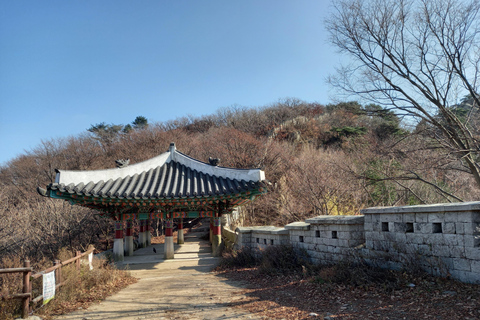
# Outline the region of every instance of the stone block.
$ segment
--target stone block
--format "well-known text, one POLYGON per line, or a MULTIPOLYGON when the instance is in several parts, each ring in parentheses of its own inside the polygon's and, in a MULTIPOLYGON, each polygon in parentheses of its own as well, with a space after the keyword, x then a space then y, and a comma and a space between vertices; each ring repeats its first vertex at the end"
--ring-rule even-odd
POLYGON ((337 246, 338 244, 338 239, 326 239, 326 245, 331 246, 337 246))
POLYGON ((458 222, 458 212, 445 212, 444 215, 444 222, 458 222))
POLYGON ((480 261, 480 247, 476 248, 470 247, 465 247, 465 256, 468 260, 469 259, 477 261, 480 261))
POLYGON ((391 214, 385 214, 381 215, 380 220, 382 222, 402 222, 403 217, 402 214, 397 213, 393 213, 391 214))
POLYGON ((442 257, 463 258, 465 255, 465 251, 463 247, 453 246, 436 245, 432 245, 432 251, 434 256, 442 257))
POLYGON ((462 212, 458 212, 457 222, 473 222, 473 215, 471 211, 466 211, 462 212))
POLYGON ((317 245, 316 250, 320 252, 328 252, 328 246, 324 245, 317 245))
MULTIPOLYGON (((458 244, 458 236, 454 234, 443 234, 443 241, 444 245, 449 246, 457 246, 458 244)), ((464 238, 460 239, 463 240, 463 239, 464 238)))
POLYGON ((406 235, 405 233, 406 239, 406 243, 411 244, 427 244, 426 236, 422 234, 411 233, 407 233, 406 235))
POLYGON ((408 243, 407 242, 407 234, 405 233, 392 233, 391 237, 389 237, 389 241, 390 240, 397 243, 402 244, 408 243))
POLYGON ((480 276, 480 260, 476 261, 472 260, 471 263, 471 272, 478 273, 480 276))
POLYGON ((364 223, 368 222, 371 223, 373 219, 372 220, 372 215, 368 214, 370 215, 365 215, 364 218, 364 223))
POLYGON ((457 246, 465 247, 465 237, 464 235, 456 234, 455 237, 456 235, 457 246))
POLYGON ((359 246, 365 243, 365 241, 363 240, 348 240, 348 247, 351 248, 359 246))
POLYGON ((445 243, 444 235, 441 233, 436 233, 434 234, 426 235, 424 240, 425 240, 428 245, 428 243, 440 245, 444 245, 445 243))
POLYGON ((443 269, 451 270, 454 269, 454 260, 459 258, 441 257, 443 258, 438 258, 436 263, 435 264, 438 268, 443 269))
POLYGON ((472 213, 472 222, 475 222, 480 223, 480 211, 478 210, 473 212, 472 213))
POLYGON ((317 238, 316 241, 317 244, 326 245, 328 244, 328 240, 330 239, 324 238, 317 238))
POLYGON ((423 245, 423 244, 421 245, 417 245, 415 246, 418 254, 419 254, 423 256, 431 256, 432 254, 432 246, 428 245, 423 245))
POLYGON ((432 234, 433 230, 432 225, 432 223, 424 222, 416 222, 418 223, 414 223, 414 231, 415 233, 428 234, 432 234))
POLYGON ((420 223, 424 223, 428 222, 428 214, 426 213, 415 213, 415 222, 420 223))
POLYGON ((365 222, 364 226, 364 230, 367 231, 373 231, 373 223, 371 222, 365 222))
POLYGON ((444 222, 445 218, 445 214, 440 212, 433 212, 428 214, 428 222, 436 222, 434 223, 444 222))
POLYGON ((335 254, 337 254, 341 252, 341 248, 334 246, 329 246, 328 249, 328 253, 335 254))
POLYGON ((405 222, 415 222, 415 214, 413 213, 405 213, 403 214, 402 215, 402 221, 405 222))
POLYGON ((453 259, 453 269, 457 270, 466 271, 471 271, 471 260, 467 259, 466 259, 457 258, 453 259))
POLYGON ((368 215, 364 215, 366 216, 364 217, 371 216, 371 221, 372 223, 376 223, 380 222, 380 215, 376 214, 366 214, 368 215))
POLYGON ((455 230, 456 234, 461 234, 461 235, 465 234, 465 223, 461 222, 456 222, 455 225, 455 230))
POLYGON ((464 237, 465 247, 478 248, 480 247, 480 236, 478 235, 465 235, 464 237))
POLYGON ((452 248, 441 245, 432 245, 432 252, 434 256, 439 257, 453 257, 456 256, 452 254, 451 249, 452 248))
POLYGON ((374 241, 371 239, 366 239, 365 242, 365 247, 368 249, 373 250, 374 248, 374 241))
POLYGON ((350 238, 353 240, 364 240, 365 238, 365 233, 362 231, 355 231, 351 232, 350 238))
POLYGON ((365 234, 365 239, 368 239, 373 240, 374 238, 373 232, 371 231, 366 231, 365 234))
POLYGON ((340 239, 338 241, 338 246, 340 247, 344 247, 344 248, 348 247, 348 241, 350 240, 340 239))
POLYGON ((406 223, 402 222, 394 222, 393 225, 393 232, 404 233, 406 232, 407 228, 407 227, 406 223))
POLYGON ((480 284, 480 274, 479 274, 472 272, 457 270, 451 270, 450 274, 453 278, 463 282, 471 283, 480 284))
POLYGON ((473 235, 480 234, 480 224, 478 223, 465 223, 464 226, 464 233, 467 235, 473 235))
POLYGON ((386 236, 388 236, 388 233, 384 232, 374 232, 372 235, 374 240, 380 240, 382 241, 386 239, 386 236))
POLYGON ((454 234, 456 233, 455 222, 444 222, 442 226, 442 232, 445 234, 454 234))

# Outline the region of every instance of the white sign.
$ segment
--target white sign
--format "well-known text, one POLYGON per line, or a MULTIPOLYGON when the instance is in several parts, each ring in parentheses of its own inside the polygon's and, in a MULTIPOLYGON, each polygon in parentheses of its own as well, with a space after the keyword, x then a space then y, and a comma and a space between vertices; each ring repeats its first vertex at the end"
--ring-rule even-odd
POLYGON ((55 285, 56 287, 55 280, 55 271, 51 272, 43 275, 43 305, 47 304, 50 300, 54 298, 55 294, 55 285))
POLYGON ((93 263, 92 265, 93 259, 93 252, 91 252, 88 256, 88 261, 90 270, 93 270, 93 263))

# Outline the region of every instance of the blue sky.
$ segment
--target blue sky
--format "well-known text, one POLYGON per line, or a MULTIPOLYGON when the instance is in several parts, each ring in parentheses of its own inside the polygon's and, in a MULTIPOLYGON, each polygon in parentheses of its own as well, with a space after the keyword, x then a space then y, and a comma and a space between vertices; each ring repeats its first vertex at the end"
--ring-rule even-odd
POLYGON ((100 122, 126 124, 132 122, 138 114, 147 117, 149 122, 166 121, 191 114, 198 116, 215 112, 218 108, 236 105, 251 107, 268 105, 286 97, 293 97, 312 102, 329 103, 329 88, 324 79, 340 64, 340 59, 334 48, 329 45, 323 22, 330 9, 329 1, 318 0, 192 1, 183 0, 129 1, 118 0, 48 1, 30 1, 17 0, 0 2, 0 165, 31 149, 44 140, 80 134, 92 125, 100 122))

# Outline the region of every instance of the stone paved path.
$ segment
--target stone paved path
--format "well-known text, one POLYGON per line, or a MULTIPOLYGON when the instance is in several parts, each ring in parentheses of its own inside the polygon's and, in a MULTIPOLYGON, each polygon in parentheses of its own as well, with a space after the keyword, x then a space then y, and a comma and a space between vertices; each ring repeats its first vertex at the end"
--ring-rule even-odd
POLYGON ((163 260, 163 244, 158 244, 135 251, 134 257, 126 257, 124 264, 139 281, 100 303, 93 305, 86 310, 79 310, 73 313, 55 318, 59 320, 94 320, 113 319, 117 320, 164 319, 261 319, 257 316, 237 308, 231 308, 236 304, 241 304, 245 297, 241 295, 242 285, 216 276, 210 272, 218 262, 218 258, 211 257, 211 249, 208 243, 199 239, 200 233, 190 233, 185 236, 185 244, 181 246, 175 245, 175 260, 163 260), (157 251, 156 255, 153 251, 154 246, 157 251))

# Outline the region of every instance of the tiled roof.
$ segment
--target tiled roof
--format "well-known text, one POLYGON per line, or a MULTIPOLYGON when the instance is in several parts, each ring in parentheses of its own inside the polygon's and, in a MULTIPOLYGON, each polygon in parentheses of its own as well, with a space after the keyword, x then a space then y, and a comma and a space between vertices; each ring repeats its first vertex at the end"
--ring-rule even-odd
MULTIPOLYGON (((264 173, 259 169, 234 169, 215 166, 201 162, 176 151, 175 145, 171 144, 169 151, 149 160, 126 167, 113 169, 90 171, 69 171, 57 170, 56 182, 48 185, 47 189, 64 195, 116 199, 160 199, 193 198, 216 196, 228 196, 261 189, 264 185, 264 173)), ((45 189, 41 194, 49 196, 45 189)))
POLYGON ((81 182, 77 184, 73 183, 66 185, 63 183, 54 183, 49 185, 48 189, 81 196, 88 196, 108 198, 127 199, 149 199, 170 198, 199 197, 221 195, 229 195, 248 191, 255 190, 261 187, 261 182, 257 181, 250 181, 231 179, 203 173, 173 161, 146 171, 121 178, 106 180, 81 182))

